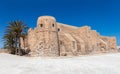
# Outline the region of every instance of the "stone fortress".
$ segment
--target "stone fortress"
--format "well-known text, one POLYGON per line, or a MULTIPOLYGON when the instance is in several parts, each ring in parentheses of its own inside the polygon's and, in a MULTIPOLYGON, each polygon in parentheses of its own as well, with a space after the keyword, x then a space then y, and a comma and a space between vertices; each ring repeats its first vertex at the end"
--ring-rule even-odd
POLYGON ((60 23, 57 23, 55 18, 51 16, 42 16, 38 18, 37 22, 37 26, 34 30, 30 28, 28 31, 28 33, 25 39, 22 39, 21 37, 21 45, 22 49, 30 49, 30 55, 34 56, 69 56, 76 55, 74 56, 80 55, 94 53, 99 53, 111 51, 117 51, 116 37, 110 37, 100 36, 100 34, 94 30, 90 30, 92 29, 88 26, 80 27, 80 28, 64 24, 60 23))

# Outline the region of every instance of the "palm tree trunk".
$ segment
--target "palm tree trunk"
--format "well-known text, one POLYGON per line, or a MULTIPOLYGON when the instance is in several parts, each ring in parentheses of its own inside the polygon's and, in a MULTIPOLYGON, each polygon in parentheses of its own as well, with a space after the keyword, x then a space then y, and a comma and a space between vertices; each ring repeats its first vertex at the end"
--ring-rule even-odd
POLYGON ((20 56, 22 56, 21 45, 20 37, 18 38, 19 40, 19 47, 18 51, 20 56))
POLYGON ((17 41, 17 37, 16 35, 15 42, 15 53, 17 56, 18 52, 17 46, 18 42, 17 44, 18 39, 17 41))

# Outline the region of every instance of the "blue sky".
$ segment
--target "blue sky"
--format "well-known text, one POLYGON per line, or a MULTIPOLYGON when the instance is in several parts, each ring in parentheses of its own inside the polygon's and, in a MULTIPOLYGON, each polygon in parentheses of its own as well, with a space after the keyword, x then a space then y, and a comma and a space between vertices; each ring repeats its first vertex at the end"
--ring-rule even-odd
POLYGON ((8 24, 7 23, 13 20, 19 19, 20 20, 24 20, 27 25, 32 28, 36 27, 36 21, 39 16, 45 15, 49 15, 53 16, 58 20, 56 21, 61 22, 63 23, 72 25, 80 27, 81 26, 87 25, 92 27, 92 29, 97 30, 101 35, 110 36, 116 36, 117 38, 117 44, 120 45, 120 0, 0 0, 0 48, 3 47, 3 43, 2 38, 4 34, 5 28, 8 24))

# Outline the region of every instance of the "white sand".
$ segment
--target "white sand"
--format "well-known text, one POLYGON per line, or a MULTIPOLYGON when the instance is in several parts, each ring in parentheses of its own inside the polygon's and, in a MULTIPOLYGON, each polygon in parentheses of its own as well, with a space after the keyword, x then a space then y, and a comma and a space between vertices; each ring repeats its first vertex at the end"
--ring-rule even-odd
POLYGON ((120 74, 120 53, 108 54, 98 55, 88 56, 68 58, 44 58, 36 57, 38 58, 32 57, 23 57, 11 55, 10 54, 0 53, 0 74, 120 74))

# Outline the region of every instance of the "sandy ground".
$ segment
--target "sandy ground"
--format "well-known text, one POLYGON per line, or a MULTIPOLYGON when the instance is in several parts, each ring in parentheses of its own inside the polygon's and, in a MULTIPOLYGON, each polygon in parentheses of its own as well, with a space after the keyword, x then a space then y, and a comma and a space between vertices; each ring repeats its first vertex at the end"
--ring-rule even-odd
POLYGON ((109 54, 95 55, 89 56, 73 57, 68 57, 62 58, 64 57, 58 58, 50 58, 44 57, 46 58, 41 57, 43 58, 37 57, 22 57, 8 54, 2 53, 0 53, 0 74, 120 74, 120 53, 109 54))

